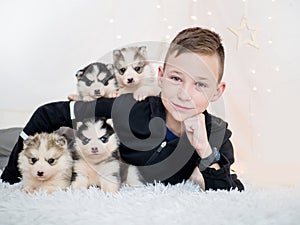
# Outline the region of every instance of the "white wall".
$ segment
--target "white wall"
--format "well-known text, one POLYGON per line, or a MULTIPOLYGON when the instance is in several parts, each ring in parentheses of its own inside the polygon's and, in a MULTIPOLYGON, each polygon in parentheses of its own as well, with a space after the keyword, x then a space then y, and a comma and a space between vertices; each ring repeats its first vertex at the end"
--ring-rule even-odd
MULTIPOLYGON (((124 1, 118 0, 88 0, 41 1, 35 0, 1 0, 0 5, 0 25, 1 29, 0 42, 0 128, 24 125, 36 107, 49 101, 66 100, 67 95, 75 92, 75 72, 90 62, 97 60, 116 48, 136 42, 151 41, 170 41, 181 29, 195 25, 215 29, 223 38, 227 54, 224 80, 229 84, 220 104, 225 103, 225 114, 220 115, 229 122, 229 126, 233 132, 233 140, 236 150, 237 162, 234 166, 242 176, 261 182, 277 182, 294 183, 300 180, 293 175, 299 167, 298 133, 300 109, 297 97, 300 76, 298 67, 300 30, 298 26, 300 3, 292 0, 254 0, 250 1, 234 0, 181 0, 177 1, 165 0, 124 1), (245 12, 249 24, 257 30, 255 36, 259 49, 243 44, 237 49, 237 37, 228 28, 238 28, 245 12), (194 21, 190 16, 197 16, 194 21)), ((249 32, 243 32, 240 40, 249 40, 249 32)))

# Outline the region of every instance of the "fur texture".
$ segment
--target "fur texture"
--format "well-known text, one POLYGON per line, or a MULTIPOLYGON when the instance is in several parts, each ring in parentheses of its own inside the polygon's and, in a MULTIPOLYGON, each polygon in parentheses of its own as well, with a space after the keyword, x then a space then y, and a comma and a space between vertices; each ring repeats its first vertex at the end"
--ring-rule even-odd
POLYGON ((92 185, 100 187, 105 192, 114 192, 118 191, 122 183, 125 183, 131 185, 139 185, 143 184, 137 169, 134 166, 128 165, 120 161, 118 154, 118 148, 119 144, 118 139, 111 125, 111 119, 100 118, 96 119, 88 119, 82 122, 79 122, 74 146, 78 156, 74 163, 74 173, 73 180, 71 185, 72 189, 85 189, 92 185))
POLYGON ((133 93, 134 98, 139 101, 144 99, 148 96, 155 95, 153 96, 159 95, 160 89, 158 85, 155 71, 151 64, 147 59, 147 51, 146 46, 142 46, 138 47, 130 47, 119 49, 113 50, 113 62, 115 69, 115 74, 118 82, 119 90, 119 94, 129 93, 133 93))
POLYGON ((72 173, 72 165, 73 163, 70 150, 68 148, 66 139, 62 136, 52 133, 51 134, 45 133, 31 135, 24 142, 24 148, 19 155, 18 164, 23 180, 23 190, 30 193, 35 191, 44 190, 50 193, 58 189, 66 189, 70 184, 72 173))
POLYGON ((90 64, 76 73, 77 83, 77 87, 78 95, 72 95, 73 100, 91 101, 101 97, 107 97, 109 98, 116 97, 118 93, 118 88, 116 79, 114 73, 113 65, 109 64, 105 65, 105 64, 99 62, 95 62, 90 64))

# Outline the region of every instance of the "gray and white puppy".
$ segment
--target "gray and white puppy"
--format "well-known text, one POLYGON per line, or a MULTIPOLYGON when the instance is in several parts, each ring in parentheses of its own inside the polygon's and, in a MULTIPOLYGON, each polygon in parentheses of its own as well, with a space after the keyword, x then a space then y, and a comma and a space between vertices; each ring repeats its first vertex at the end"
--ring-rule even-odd
POLYGON ((119 145, 119 141, 112 127, 112 123, 111 119, 99 118, 91 118, 78 123, 74 146, 77 156, 74 160, 73 176, 71 185, 72 189, 85 189, 92 185, 97 186, 105 192, 114 192, 118 191, 122 184, 127 184, 131 186, 143 185, 144 183, 143 179, 136 167, 125 163, 120 159, 118 147, 119 145))
POLYGON ((160 91, 157 81, 157 77, 154 69, 150 62, 147 59, 147 50, 146 46, 141 46, 139 47, 135 46, 119 49, 113 50, 113 62, 115 69, 115 74, 118 82, 119 90, 119 94, 129 93, 133 93, 134 98, 139 101, 144 99, 149 96, 154 96, 159 95, 160 91))
POLYGON ((23 187, 23 191, 30 193, 37 191, 47 191, 47 193, 51 193, 59 189, 65 189, 70 186, 71 181, 73 161, 71 156, 71 152, 67 144, 67 141, 64 137, 54 133, 36 133, 36 134, 27 138, 24 142, 24 149, 20 153, 18 159, 18 167, 22 175, 23 187))
POLYGON ((112 98, 117 96, 118 92, 118 88, 116 78, 114 74, 114 69, 112 64, 108 64, 106 65, 99 62, 95 62, 90 64, 76 73, 77 83, 77 87, 78 95, 72 95, 73 100, 91 101, 101 97, 105 97, 112 98))

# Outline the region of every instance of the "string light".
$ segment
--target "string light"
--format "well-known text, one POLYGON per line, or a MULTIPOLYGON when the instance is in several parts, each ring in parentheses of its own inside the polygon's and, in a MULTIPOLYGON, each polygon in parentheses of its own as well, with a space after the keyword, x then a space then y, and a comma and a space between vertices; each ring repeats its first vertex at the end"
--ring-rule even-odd
POLYGON ((211 13, 213 12, 209 11, 208 10, 207 15, 211 16, 213 14, 211 13))
POLYGON ((121 35, 117 35, 116 38, 118 39, 122 39, 122 36, 121 35))
POLYGON ((252 74, 255 74, 257 72, 253 69, 251 70, 252 74))
POLYGON ((161 8, 161 5, 157 4, 159 5, 156 5, 156 8, 159 9, 161 8))
POLYGON ((253 91, 257 91, 257 87, 255 85, 252 89, 253 91))
POLYGON ((275 70, 277 72, 281 71, 280 70, 279 67, 276 67, 275 70))
POLYGON ((112 17, 109 21, 109 23, 114 23, 114 19, 112 17))
POLYGON ((170 24, 167 28, 170 30, 173 28, 170 24))
POLYGON ((189 19, 193 20, 197 20, 197 17, 193 15, 189 17, 191 18, 189 19))

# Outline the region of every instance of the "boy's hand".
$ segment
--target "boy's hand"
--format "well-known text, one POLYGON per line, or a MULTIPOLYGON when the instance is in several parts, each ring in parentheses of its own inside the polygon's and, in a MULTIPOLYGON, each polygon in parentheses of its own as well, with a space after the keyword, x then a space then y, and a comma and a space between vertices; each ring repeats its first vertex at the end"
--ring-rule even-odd
POLYGON ((205 117, 202 113, 197 115, 196 115, 185 120, 184 123, 186 133, 188 138, 190 142, 196 150, 199 155, 201 158, 205 158, 209 156, 212 152, 212 150, 208 141, 206 129, 205 118, 205 117))

